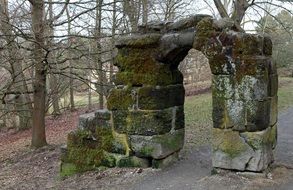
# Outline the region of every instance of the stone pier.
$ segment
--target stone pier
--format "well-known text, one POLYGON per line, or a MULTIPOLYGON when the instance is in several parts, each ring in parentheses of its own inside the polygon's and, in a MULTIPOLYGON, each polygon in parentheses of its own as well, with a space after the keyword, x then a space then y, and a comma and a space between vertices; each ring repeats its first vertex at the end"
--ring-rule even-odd
POLYGON ((232 26, 229 30, 220 28, 225 21, 215 21, 211 19, 206 19, 197 25, 197 32, 194 44, 194 48, 200 50, 207 56, 213 76, 212 83, 213 109, 213 135, 212 144, 213 150, 212 159, 213 167, 220 168, 244 171, 252 171, 259 172, 265 170, 273 161, 273 151, 276 145, 277 137, 277 99, 278 79, 276 67, 271 58, 272 52, 272 42, 268 37, 253 34, 249 34, 235 31, 232 26))
POLYGON ((213 107, 213 118, 212 161, 213 167, 235 170, 259 172, 265 170, 273 161, 273 151, 276 145, 277 135, 277 97, 278 79, 275 64, 271 61, 272 43, 268 37, 240 32, 230 20, 214 20, 210 17, 205 15, 198 15, 173 23, 153 23, 140 27, 137 34, 120 38, 116 45, 118 52, 114 64, 120 69, 115 78, 115 88, 111 90, 107 100, 107 110, 99 110, 94 113, 81 116, 78 130, 68 135, 67 148, 63 148, 61 171, 65 175, 71 172, 78 172, 94 169, 100 166, 115 167, 151 167, 158 168, 166 166, 178 158, 178 153, 184 145, 184 100, 185 94, 182 75, 178 69, 178 66, 192 48, 202 51, 207 56, 213 76, 212 83, 213 107))

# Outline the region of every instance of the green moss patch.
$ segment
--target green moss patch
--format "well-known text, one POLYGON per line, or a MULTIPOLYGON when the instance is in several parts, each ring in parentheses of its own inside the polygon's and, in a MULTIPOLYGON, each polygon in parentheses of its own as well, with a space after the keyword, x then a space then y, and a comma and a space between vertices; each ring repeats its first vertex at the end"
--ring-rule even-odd
POLYGON ((214 127, 213 132, 212 144, 214 150, 220 150, 230 156, 228 157, 234 158, 243 153, 245 153, 248 147, 247 144, 245 144, 244 140, 240 138, 239 133, 240 132, 230 130, 226 130, 216 129, 214 127))

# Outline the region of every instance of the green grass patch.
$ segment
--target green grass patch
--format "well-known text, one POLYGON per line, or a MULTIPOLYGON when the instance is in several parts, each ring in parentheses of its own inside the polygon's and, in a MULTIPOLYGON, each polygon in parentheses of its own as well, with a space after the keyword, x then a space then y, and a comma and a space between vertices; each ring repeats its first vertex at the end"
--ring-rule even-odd
POLYGON ((293 106, 293 78, 289 78, 285 77, 287 78, 279 78, 280 87, 278 93, 278 105, 279 111, 283 111, 292 106, 293 106))

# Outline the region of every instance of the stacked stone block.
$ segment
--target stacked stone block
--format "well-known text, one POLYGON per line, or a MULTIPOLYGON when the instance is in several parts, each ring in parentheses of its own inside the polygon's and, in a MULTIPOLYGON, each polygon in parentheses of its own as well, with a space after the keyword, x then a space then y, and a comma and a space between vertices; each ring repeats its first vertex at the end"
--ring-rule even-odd
POLYGON ((236 32, 229 27, 219 30, 219 21, 215 21, 211 19, 206 19, 197 25, 198 33, 195 40, 194 47, 204 52, 207 56, 210 62, 210 67, 213 75, 212 84, 213 106, 213 137, 212 142, 213 152, 212 159, 214 167, 235 170, 262 171, 268 167, 273 161, 273 151, 275 147, 277 138, 277 99, 278 78, 275 66, 271 59, 272 51, 272 45, 271 41, 268 37, 240 32, 236 32))
POLYGON ((116 45, 118 49, 118 54, 116 58, 115 64, 119 69, 115 81, 116 87, 110 91, 107 101, 108 108, 112 113, 113 130, 120 136, 125 136, 130 153, 138 157, 150 160, 153 167, 157 167, 167 158, 171 156, 173 158, 183 146, 184 142, 184 103, 185 91, 183 85, 183 77, 177 67, 179 63, 174 62, 171 64, 158 61, 157 58, 161 53, 160 46, 162 35, 155 33, 125 38, 119 41, 116 45))

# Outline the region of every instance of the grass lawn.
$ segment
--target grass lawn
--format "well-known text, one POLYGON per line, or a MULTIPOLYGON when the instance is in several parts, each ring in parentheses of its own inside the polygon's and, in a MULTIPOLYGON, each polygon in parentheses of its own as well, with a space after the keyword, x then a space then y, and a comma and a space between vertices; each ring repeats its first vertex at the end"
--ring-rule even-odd
MULTIPOLYGON (((187 142, 196 145, 200 145, 205 144, 209 141, 211 133, 212 121, 212 97, 210 93, 209 94, 205 94, 191 97, 187 97, 185 103, 185 111, 186 133, 186 137, 187 142)), ((280 86, 278 95, 279 101, 278 108, 279 106, 279 112, 285 111, 287 107, 293 106, 293 78, 280 78, 279 80, 280 86)))

